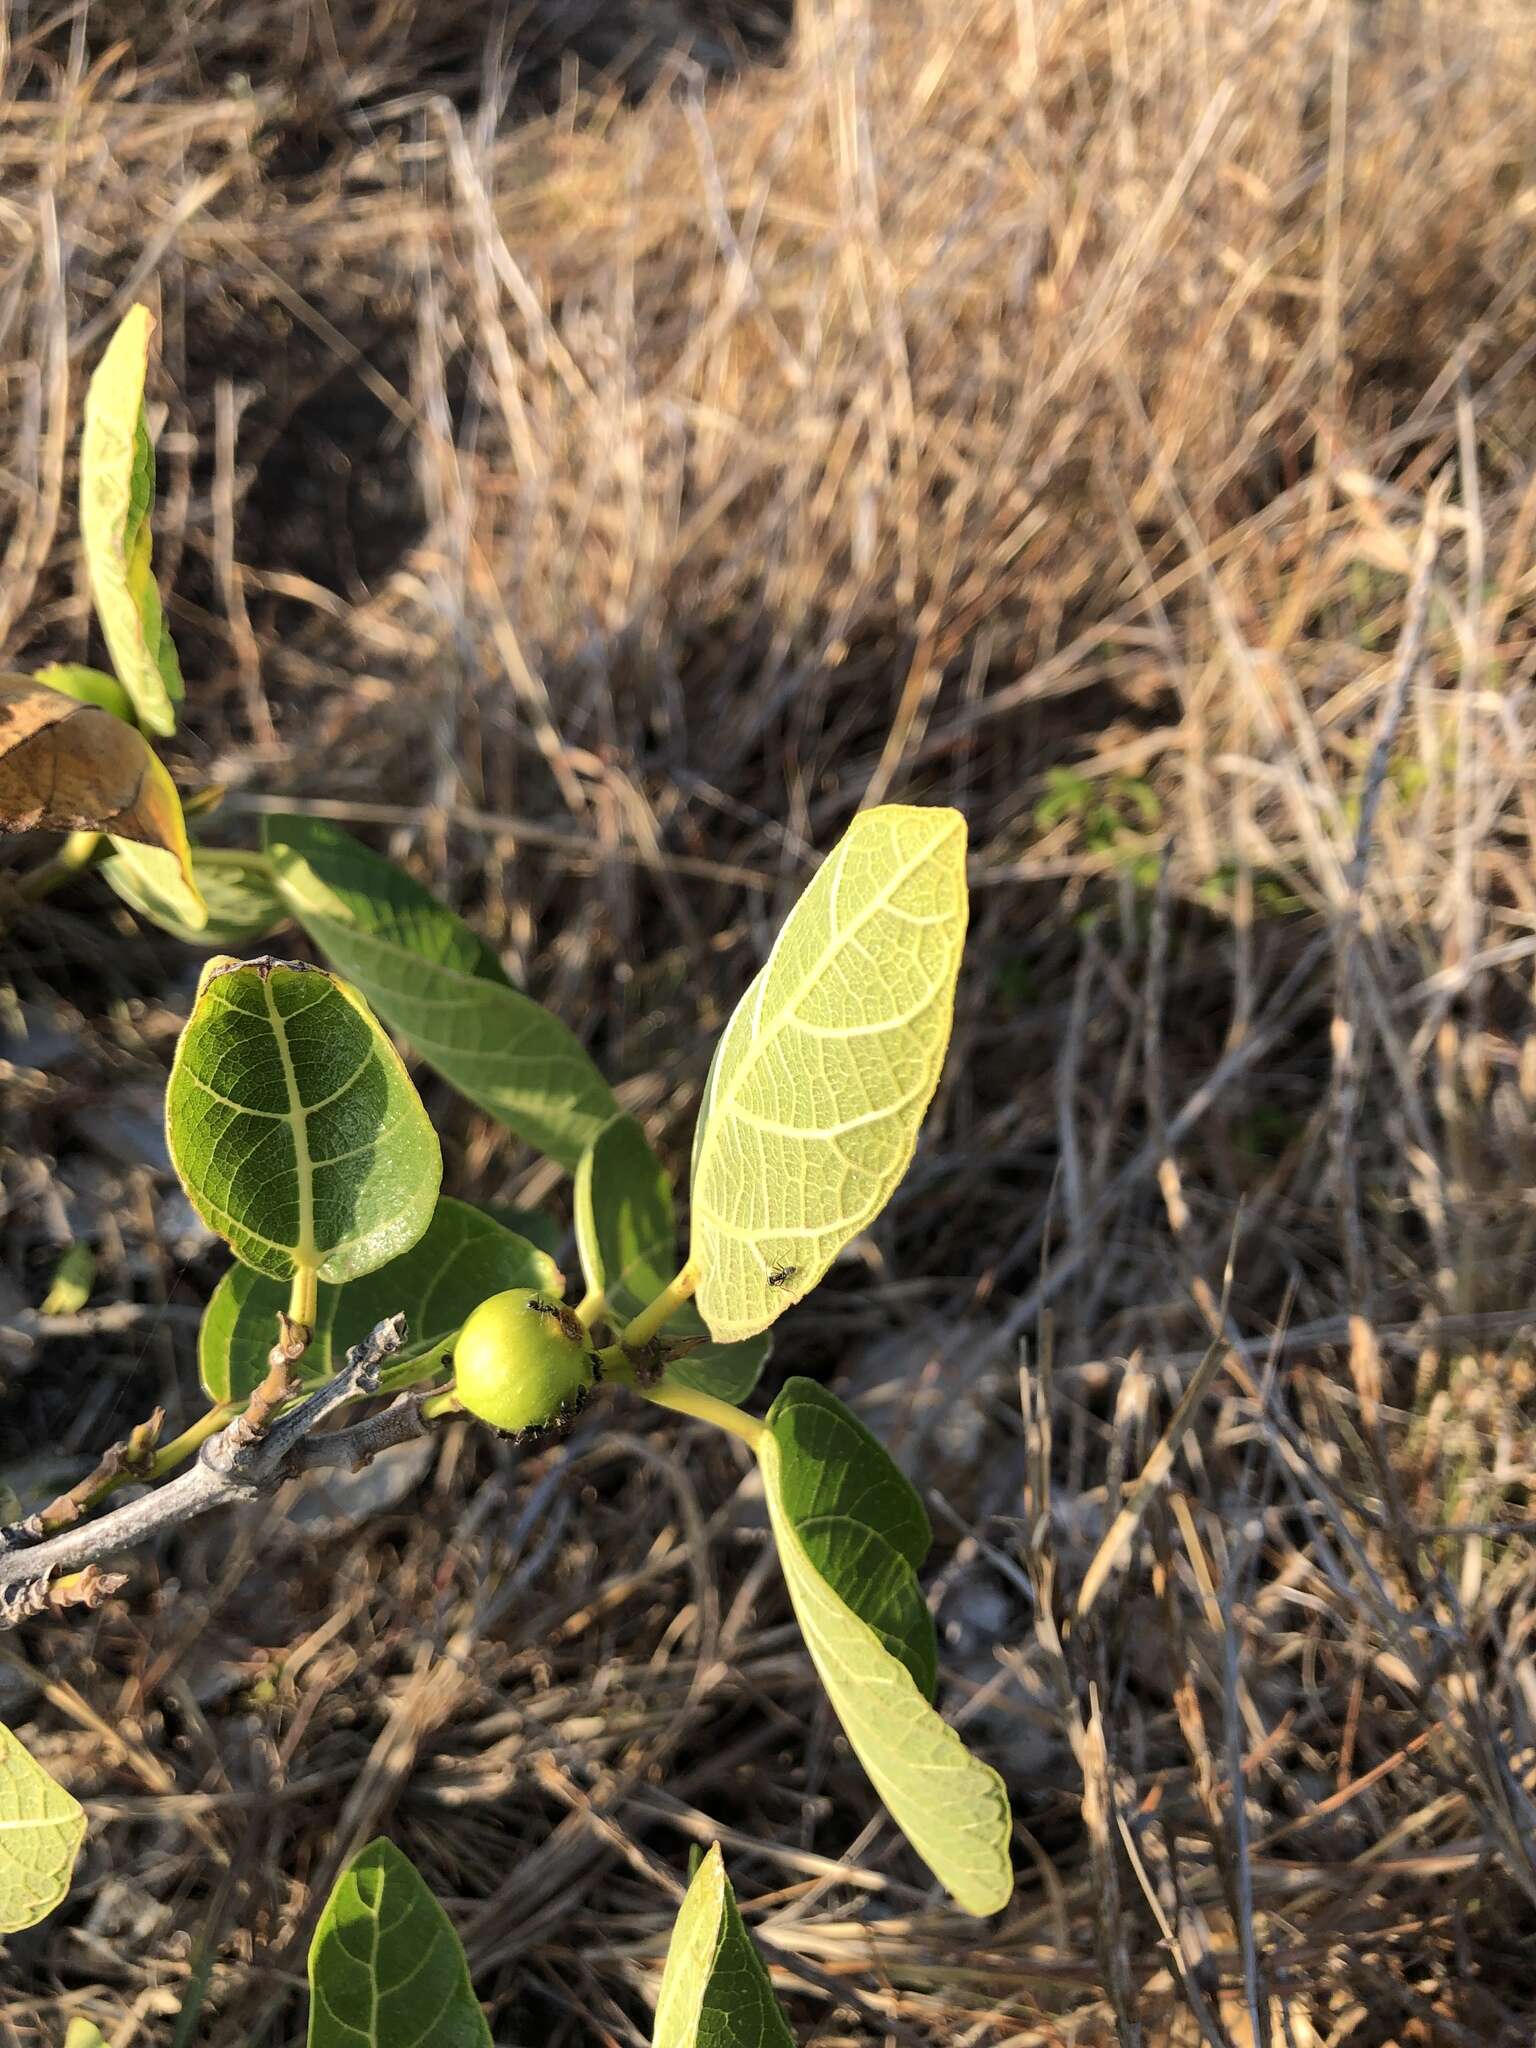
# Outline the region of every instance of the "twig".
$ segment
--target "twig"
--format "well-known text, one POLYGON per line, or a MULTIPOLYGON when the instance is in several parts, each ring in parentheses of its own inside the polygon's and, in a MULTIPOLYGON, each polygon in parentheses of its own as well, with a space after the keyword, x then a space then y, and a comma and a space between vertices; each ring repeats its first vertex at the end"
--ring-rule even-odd
POLYGON ((165 1420, 165 1411, 157 1407, 147 1421, 135 1426, 128 1436, 109 1447, 91 1473, 13 1530, 0 1531, 0 1550, 19 1540, 32 1543, 79 1521, 89 1510, 97 1493, 110 1490, 126 1476, 147 1475, 165 1420))
POLYGON ((402 1348, 407 1332, 403 1314, 380 1321, 367 1338, 349 1351, 343 1370, 294 1409, 253 1435, 247 1413, 204 1443, 195 1466, 142 1498, 46 1540, 33 1540, 25 1523, 5 1532, 6 1547, 0 1548, 0 1628, 12 1626, 48 1603, 48 1590, 56 1574, 82 1571, 217 1509, 271 1495, 285 1480, 320 1466, 361 1465, 384 1449, 428 1432, 414 1395, 404 1394, 388 1411, 320 1438, 313 1433, 342 1405, 376 1392, 383 1363, 402 1348))

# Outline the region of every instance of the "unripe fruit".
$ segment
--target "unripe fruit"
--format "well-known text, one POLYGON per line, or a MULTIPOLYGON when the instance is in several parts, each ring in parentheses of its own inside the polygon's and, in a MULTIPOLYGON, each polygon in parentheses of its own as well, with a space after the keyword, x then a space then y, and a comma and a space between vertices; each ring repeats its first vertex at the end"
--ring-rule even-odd
POLYGON ((453 1351, 456 1395, 465 1409, 501 1431, 512 1433, 545 1428, 578 1413, 596 1376, 587 1333, 574 1314, 551 1296, 524 1289, 502 1292, 482 1302, 465 1322, 453 1351))

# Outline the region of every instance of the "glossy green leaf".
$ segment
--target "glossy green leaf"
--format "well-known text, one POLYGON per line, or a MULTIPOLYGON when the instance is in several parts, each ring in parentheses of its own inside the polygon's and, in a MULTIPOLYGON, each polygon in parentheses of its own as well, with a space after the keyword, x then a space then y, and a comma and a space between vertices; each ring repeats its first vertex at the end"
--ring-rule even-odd
POLYGON ((143 406, 153 318, 146 307, 136 305, 126 314, 106 348, 86 392, 81 449, 80 512, 86 564, 96 609, 118 679, 132 702, 139 724, 147 731, 166 737, 175 730, 176 708, 185 688, 153 575, 151 529, 155 490, 155 462, 143 406))
POLYGON ((542 1151, 573 1170, 583 1151, 618 1108, 611 1091, 579 1042, 557 1018, 512 986, 490 949, 458 918, 392 863, 369 851, 338 828, 315 819, 282 816, 266 820, 265 841, 279 889, 291 912, 335 966, 355 981, 384 1020, 465 1096, 542 1151))
MULTIPOLYGON (((374 1272, 340 1287, 320 1285, 314 1335, 299 1368, 304 1381, 322 1381, 340 1366, 348 1349, 388 1316, 402 1312, 407 1316, 408 1346, 391 1364, 387 1378, 398 1379, 405 1368, 456 1332, 479 1303, 494 1294, 520 1286, 559 1294, 562 1280, 553 1259, 476 1208, 445 1196, 440 1199, 426 1232, 411 1249, 374 1272)), ((287 1286, 238 1263, 225 1272, 210 1300, 199 1333, 199 1369, 205 1390, 217 1401, 246 1399, 265 1376, 267 1354, 276 1336, 278 1311, 287 1308, 287 1286)))
POLYGON ((700 1312, 715 1338, 731 1342, 761 1331, 817 1284, 840 1250, 880 1213, 907 1169, 947 1048, 967 914, 964 819, 950 809, 885 806, 860 815, 813 879, 778 935, 770 956, 734 1013, 717 1047, 699 1116, 693 1159, 691 1251, 700 1312))
POLYGON ((85 1814, 79 1803, 32 1758, 16 1736, 0 1723, 0 1933, 10 1933, 34 1925, 57 1907, 66 1895, 85 1829, 85 1814))
POLYGON ((256 852, 195 847, 190 850, 191 869, 207 915, 203 925, 190 924, 184 916, 184 893, 167 887, 164 869, 148 868, 143 860, 126 858, 124 849, 100 865, 100 873, 118 895, 145 919, 187 943, 239 950, 256 943, 288 919, 288 912, 275 892, 268 863, 256 852))
POLYGON ((436 1205, 442 1165, 438 1139, 396 1051, 355 989, 321 969, 272 961, 244 963, 218 955, 204 967, 193 1012, 179 1040, 167 1093, 167 1128, 172 1161, 196 1210, 245 1263, 279 1280, 307 1272, 336 1285, 368 1273, 409 1249, 426 1230, 436 1205))
MULTIPOLYGON (((659 1293, 677 1270, 675 1224, 671 1183, 635 1118, 622 1115, 606 1126, 582 1157, 575 1176, 574 1207, 578 1252, 587 1289, 605 1295, 611 1321, 626 1324, 659 1293)), ((755 1387, 772 1346, 766 1334, 730 1346, 714 1343, 691 1301, 670 1319, 663 1334, 698 1346, 666 1368, 664 1381, 701 1390, 726 1401, 741 1402, 755 1387)))
POLYGON ((997 1773, 972 1755, 929 1703, 934 1671, 932 1630, 913 1569, 927 1547, 928 1529, 920 1503, 885 1453, 835 1399, 809 1381, 791 1379, 775 1402, 757 1448, 775 1541, 803 1638, 847 1738, 884 1803, 915 1850, 963 1908, 979 1915, 998 1911, 1011 1896, 1011 1823, 1006 1788, 997 1773))
POLYGON ((378 1839, 356 1854, 331 1892, 316 1930, 309 1954, 310 2008, 307 2048, 493 2048, 491 2033, 474 1995, 463 1950, 447 1916, 404 1854, 387 1840, 378 1839))
POLYGON ((655 2014, 652 2048, 793 2048, 793 2038, 774 1997, 769 1976, 744 1926, 718 1845, 714 1845, 695 1871, 672 1931, 655 2014))
POLYGON ((107 711, 125 723, 136 724, 132 703, 123 687, 113 675, 86 665, 71 663, 55 663, 36 671, 36 681, 73 699, 107 711))

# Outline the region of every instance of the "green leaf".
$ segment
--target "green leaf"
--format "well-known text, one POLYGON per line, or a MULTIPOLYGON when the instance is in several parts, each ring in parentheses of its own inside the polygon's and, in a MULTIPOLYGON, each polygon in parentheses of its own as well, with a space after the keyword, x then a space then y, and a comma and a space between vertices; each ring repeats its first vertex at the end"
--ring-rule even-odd
POLYGON ((967 913, 964 819, 952 809, 885 806, 860 815, 808 886, 719 1041, 701 1105, 693 1159, 691 1263, 698 1277, 698 1307, 716 1339, 730 1342, 760 1332, 817 1284, 841 1249, 880 1213, 906 1171, 947 1047, 967 913))
POLYGON ((0 1723, 0 1934, 18 1931, 39 1922, 65 1899, 85 1828, 85 1813, 76 1800, 44 1771, 7 1727, 0 1723))
POLYGON ((94 1253, 87 1242, 76 1240, 67 1247, 56 1264, 47 1293, 41 1305, 41 1313, 48 1315, 73 1315, 83 1309, 88 1301, 95 1277, 96 1265, 94 1253))
POLYGON ((318 820, 280 815, 265 821, 265 843, 280 891, 291 912, 332 962, 356 982, 385 1021, 424 1059, 474 1103, 571 1170, 618 1104, 581 1044, 558 1019, 511 985, 491 950, 464 923, 392 863, 370 852, 340 829, 318 820))
POLYGON ((549 1211, 506 1203, 481 1204, 483 1213, 548 1254, 552 1260, 558 1261, 569 1233, 565 1225, 549 1211))
MULTIPOLYGON (((605 1294, 612 1322, 627 1323, 659 1293, 676 1272, 676 1229, 670 1180, 635 1118, 623 1114, 606 1126, 578 1163, 574 1188, 574 1211, 578 1252, 587 1289, 605 1294)), ((668 1321, 663 1336, 695 1342, 698 1347, 665 1368, 664 1382, 692 1387, 733 1403, 742 1401, 756 1385, 771 1348, 771 1339, 761 1335, 733 1345, 714 1344, 695 1306, 689 1301, 668 1321)))
MULTIPOLYGON (((320 1286, 314 1335, 299 1367, 303 1381, 323 1381, 339 1366, 347 1350, 386 1317, 404 1311, 408 1326, 408 1347, 390 1364, 389 1378, 455 1333, 484 1298, 516 1286, 561 1293, 561 1275, 550 1257, 473 1206, 445 1197, 440 1199, 426 1232, 409 1251, 345 1287, 320 1286)), ((246 1399, 265 1376, 267 1355, 276 1335, 278 1311, 287 1308, 287 1286, 238 1263, 223 1275, 210 1300, 199 1333, 199 1369, 204 1388, 215 1401, 246 1399)))
POLYGON ((805 1378, 788 1380, 769 1412, 768 1423, 778 1443, 779 1502, 811 1564, 836 1595, 877 1633, 885 1647, 904 1664, 925 1698, 932 1699, 938 1671, 934 1624, 916 1574, 931 1545, 931 1527, 919 1496, 880 1442, 833 1394, 805 1378))
POLYGON ((101 865, 113 889, 138 909, 151 901, 162 907, 157 921, 191 944, 203 943, 210 936, 205 930, 209 913, 202 886, 207 874, 198 867, 196 854, 189 845, 185 870, 175 856, 162 849, 112 836, 113 856, 101 865))
POLYGON ((184 892, 167 888, 164 870, 151 868, 141 859, 130 859, 121 846, 117 855, 101 864, 100 872, 117 894, 145 919, 185 942, 232 949, 254 944, 287 920, 288 914, 273 885, 269 863, 259 854, 237 850, 190 848, 191 871, 207 913, 204 925, 190 924, 183 915, 184 892))
POLYGON ((918 1620, 921 1597, 913 1568, 928 1545, 927 1522, 916 1497, 878 1444, 832 1397, 806 1380, 790 1380, 772 1407, 757 1450, 781 1565, 804 1640, 851 1746, 908 1841, 963 1908, 979 1915, 998 1911, 1011 1896, 1011 1823, 1006 1789, 997 1773, 974 1757, 929 1704, 933 1670, 932 1625, 918 1620))
POLYGON ((77 701, 103 709, 127 724, 136 724, 132 703, 115 676, 83 664, 55 663, 36 671, 36 681, 77 701))
POLYGON ((404 1854, 388 1841, 380 1838, 358 1852, 336 1883, 317 1926, 309 1954, 310 2008, 307 2048, 442 2048, 493 2048, 491 2033, 474 1995, 463 1950, 447 1916, 404 1854))
POLYGON ((106 2048, 104 2037, 96 2026, 84 2018, 76 2017, 69 2022, 64 2041, 64 2048, 106 2048))
POLYGON ((769 1976, 744 1926, 717 1844, 698 1865, 673 1928, 655 2014, 652 2048, 793 2048, 793 2038, 774 1997, 769 1976))
POLYGON ((155 491, 155 466, 143 402, 153 318, 146 307, 136 305, 126 314, 106 348, 86 392, 81 450, 80 509, 86 564, 96 609, 118 678, 132 703, 140 726, 166 737, 176 729, 176 705, 184 695, 183 681, 151 569, 151 524, 155 491))
POLYGON ((355 989, 319 968, 272 961, 246 963, 216 955, 202 970, 195 1006, 177 1047, 167 1092, 167 1127, 172 1161, 196 1210, 245 1263, 280 1280, 307 1273, 335 1285, 370 1272, 409 1249, 426 1230, 436 1204, 442 1164, 438 1139, 398 1054, 355 989))

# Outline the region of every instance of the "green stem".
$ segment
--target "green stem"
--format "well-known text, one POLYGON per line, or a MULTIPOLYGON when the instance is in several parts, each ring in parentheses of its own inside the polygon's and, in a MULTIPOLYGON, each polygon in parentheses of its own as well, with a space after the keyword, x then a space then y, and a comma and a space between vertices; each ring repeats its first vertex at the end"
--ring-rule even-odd
POLYGON ((638 1350, 659 1334, 674 1313, 693 1297, 697 1284, 697 1277, 690 1262, 685 1264, 677 1275, 624 1329, 620 1341, 627 1350, 638 1350))
POLYGON ((36 903, 89 867, 97 857, 102 845, 102 834, 90 831, 76 831, 67 836, 58 852, 37 867, 19 877, 13 885, 13 893, 22 903, 36 903))
POLYGON ((299 1266, 295 1268, 287 1313, 291 1321, 312 1332, 316 1324, 318 1311, 318 1284, 316 1271, 312 1268, 299 1266))
MULTIPOLYGON (((147 1461, 120 1472, 96 1486, 79 1504, 81 1515, 89 1515, 122 1486, 161 1481, 196 1454, 204 1443, 249 1408, 249 1399, 219 1401, 175 1437, 160 1446, 147 1461)), ((396 1392, 434 1376, 446 1364, 454 1339, 450 1337, 427 1353, 407 1361, 391 1376, 387 1368, 381 1379, 379 1393, 396 1392)), ((422 1411, 430 1417, 457 1411, 459 1406, 450 1389, 429 1398, 422 1411)), ((305 1395, 301 1391, 275 1412, 286 1413, 305 1395)))
POLYGON ((147 1462, 124 1469, 93 1488, 79 1503, 81 1515, 90 1514, 121 1487, 161 1479, 194 1454, 207 1439, 226 1426, 247 1404, 243 1402, 219 1402, 179 1435, 157 1449, 147 1462))
POLYGON ((433 1420, 462 1412, 462 1405, 453 1389, 449 1388, 430 1396, 421 1402, 419 1412, 424 1420, 433 1420))
POLYGON ((196 1452, 207 1439, 216 1434, 246 1408, 247 1402, 219 1402, 181 1433, 156 1451, 146 1473, 138 1476, 159 1480, 196 1452))
POLYGON ((655 1404, 712 1424, 736 1436, 755 1450, 769 1432, 767 1424, 726 1402, 697 1390, 680 1386, 659 1385, 643 1391, 645 1398, 655 1404))
POLYGON ((380 1394, 393 1393, 423 1385, 438 1378, 441 1373, 451 1369, 452 1355, 460 1333, 456 1330, 431 1349, 391 1365, 387 1362, 381 1371, 378 1390, 380 1394))
POLYGON ((590 1330, 593 1325, 605 1312, 607 1304, 605 1289, 590 1289, 577 1306, 574 1312, 584 1328, 590 1330))

